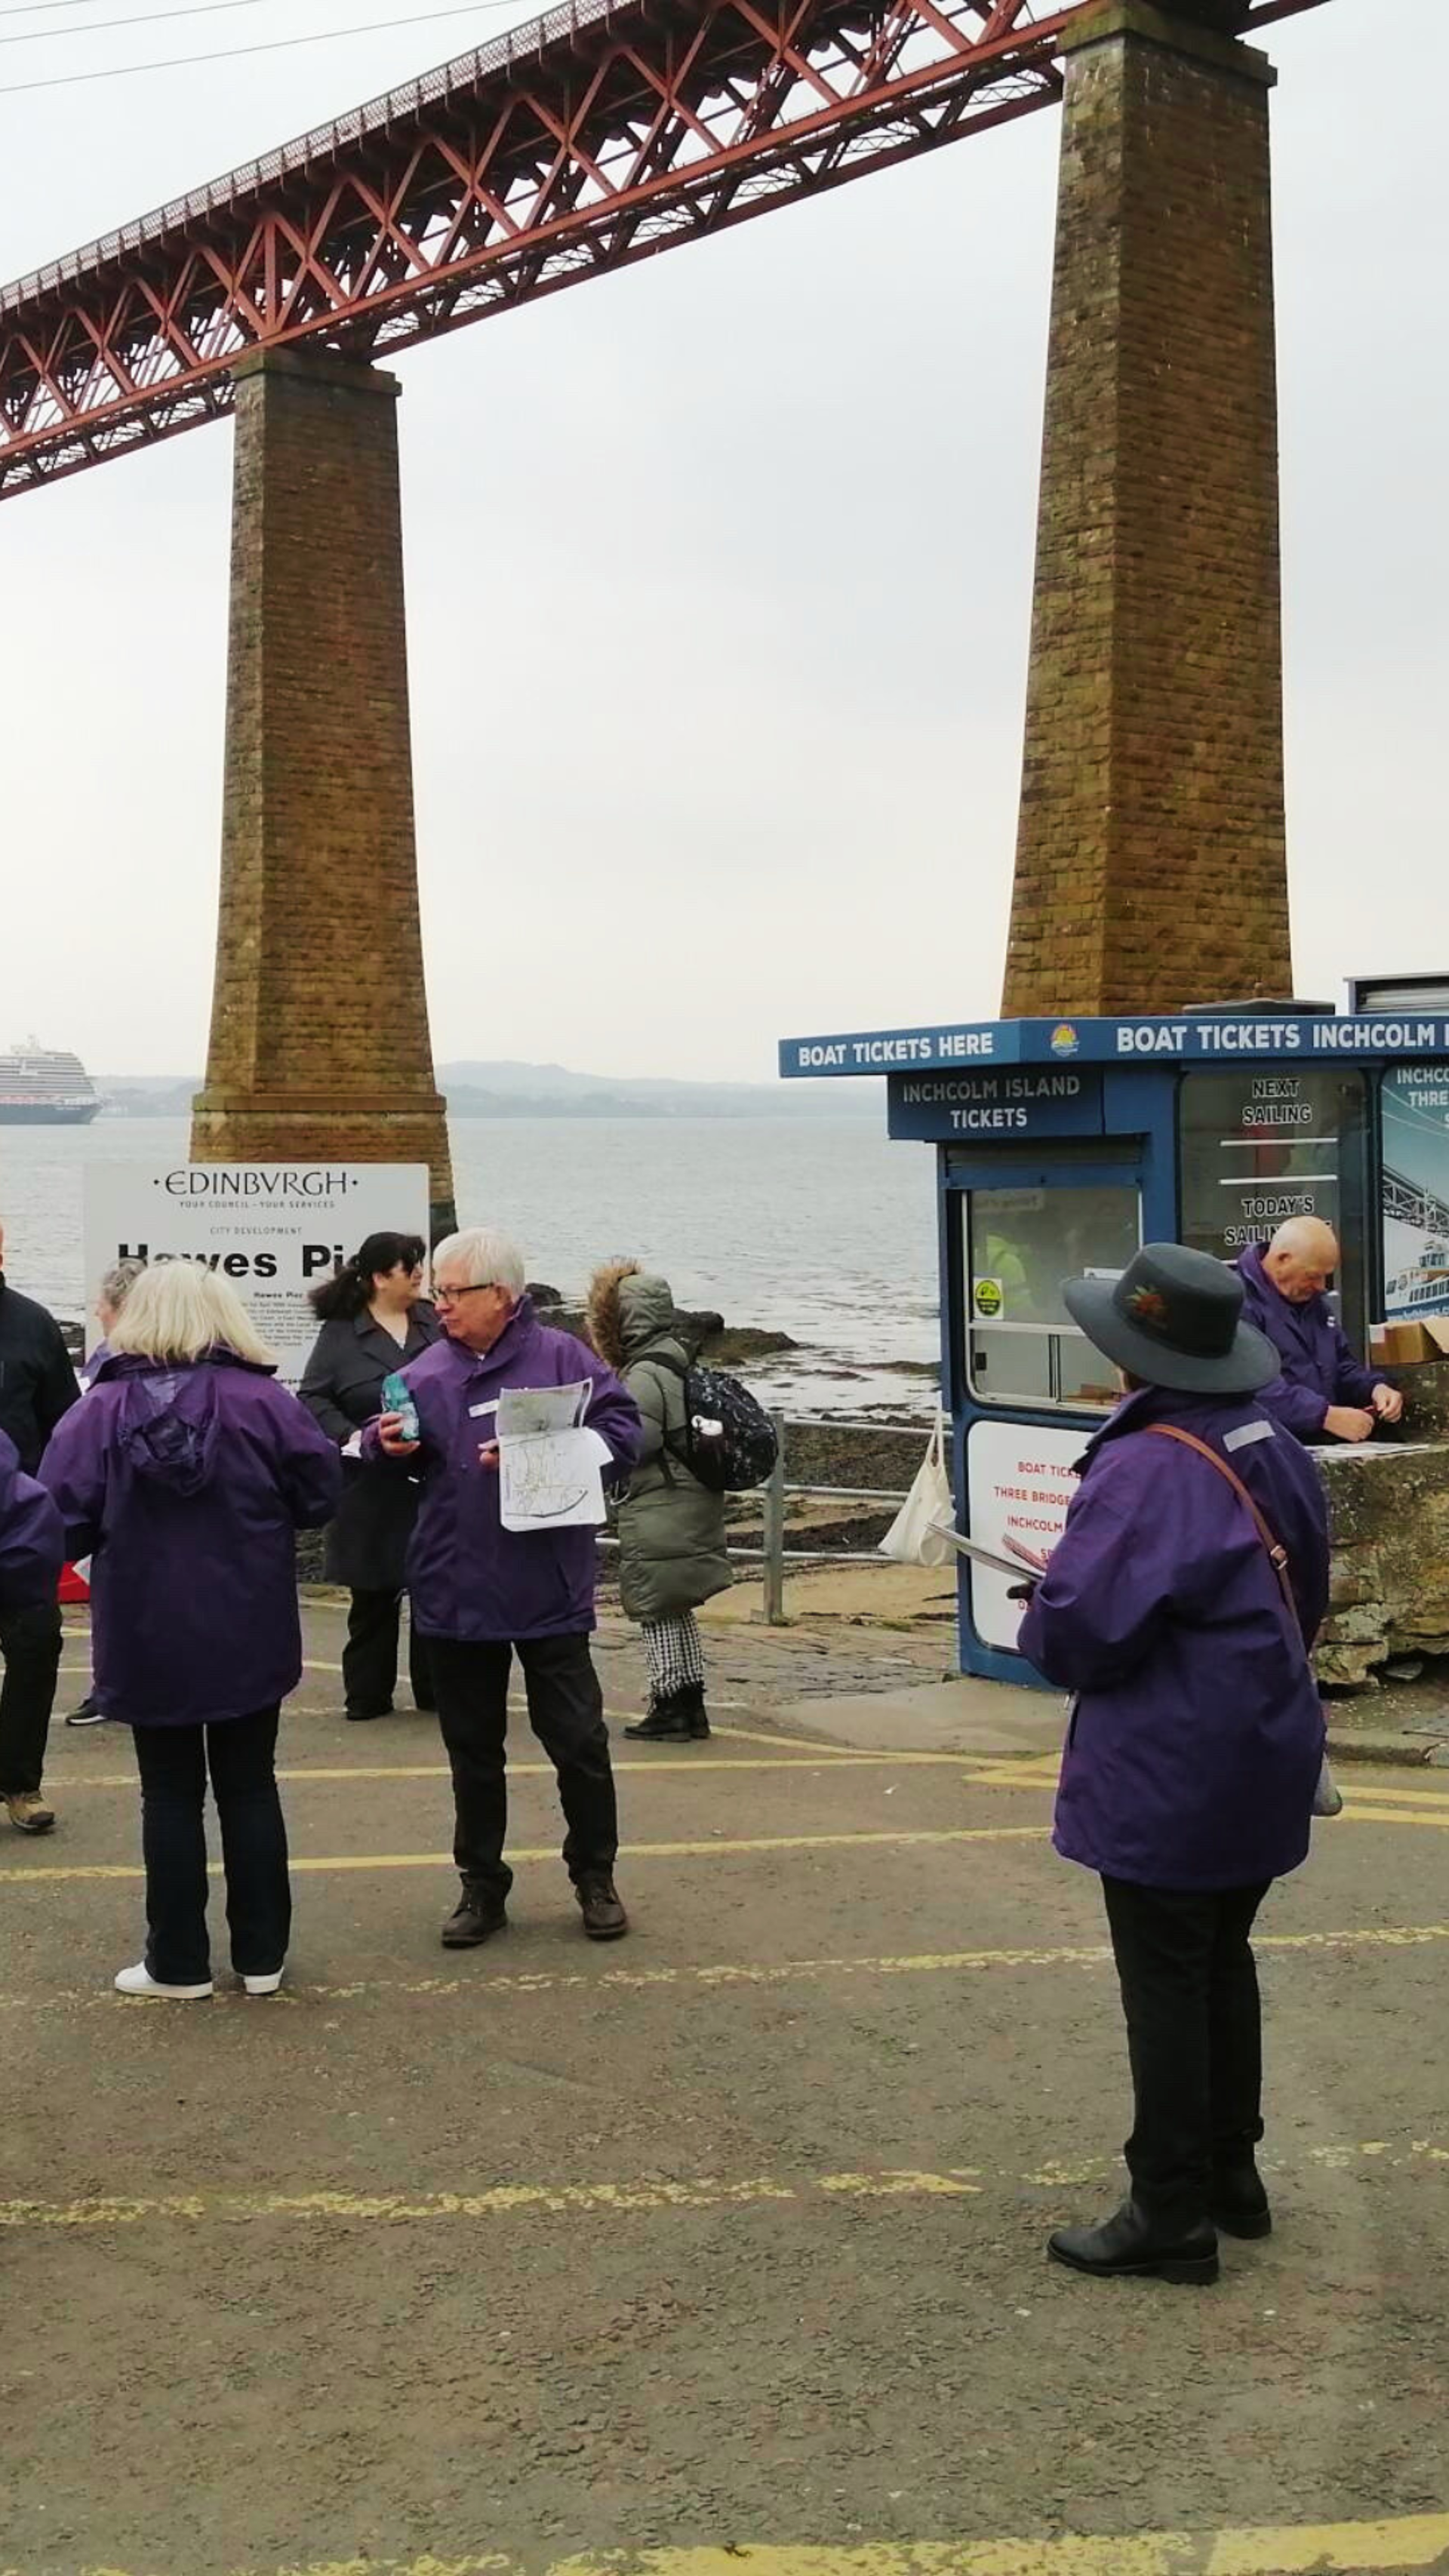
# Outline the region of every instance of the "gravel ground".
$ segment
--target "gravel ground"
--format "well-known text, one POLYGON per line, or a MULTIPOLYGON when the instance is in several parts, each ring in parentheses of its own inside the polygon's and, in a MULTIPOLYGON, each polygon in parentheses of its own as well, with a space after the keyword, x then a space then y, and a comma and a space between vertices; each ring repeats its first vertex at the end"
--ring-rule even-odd
MULTIPOLYGON (((272 2004, 125 2005, 107 1981, 138 1950, 137 1809, 121 1730, 56 1735, 54 1840, 0 1847, 5 2088, 0 2568, 17 2576, 234 2576, 234 2571, 455 2564, 498 2550, 540 2567, 571 2551, 1133 2532, 1422 2514, 1446 2504, 1449 2123, 1442 2080, 1449 1784, 1370 1773, 1266 1919, 1276 2237, 1231 2251, 1215 2292, 1085 2283, 1043 2262, 1047 2227, 1111 2202, 1124 2109, 1122 2049, 1094 1884, 1050 1855, 1044 1766, 843 1755, 781 1738, 769 1712, 806 1670, 837 1691, 944 1649, 862 1637, 733 1634, 712 1644, 720 1735, 696 1751, 619 1750, 632 1939, 607 1950, 582 1941, 557 1859, 554 1795, 520 1720, 513 1794, 520 1870, 508 1935, 461 1960, 435 1946, 450 1894, 447 1791, 432 1723, 412 1715, 350 1728, 338 1712, 336 1609, 309 1610, 311 1666, 285 1732, 299 1914, 291 1989, 272 2004)), ((638 1705, 634 1642, 614 1627, 600 1657, 610 1709, 638 1705)))

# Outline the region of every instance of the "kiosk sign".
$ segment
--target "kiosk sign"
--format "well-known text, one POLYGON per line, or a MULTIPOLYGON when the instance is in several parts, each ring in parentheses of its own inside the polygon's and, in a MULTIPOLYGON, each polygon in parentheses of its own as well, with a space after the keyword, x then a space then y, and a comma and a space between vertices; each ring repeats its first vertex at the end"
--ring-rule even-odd
MULTIPOLYGON (((426 1166, 299 1164, 157 1166, 131 1163, 91 1163, 85 1171, 84 1239, 88 1303, 96 1282, 119 1260, 135 1256, 153 1262, 182 1259, 203 1263, 229 1284, 247 1308, 256 1330, 277 1358, 279 1379, 296 1387, 318 1330, 308 1296, 371 1232, 388 1230, 428 1237, 428 1174, 426 1166)), ((98 1328, 88 1322, 88 1348, 94 1346, 98 1328)))
POLYGON ((1449 1063, 1395 1068, 1384 1075, 1382 1089, 1382 1211, 1386 1318, 1393 1320, 1449 1312, 1449 1063))
MULTIPOLYGON (((1009 1535, 1040 1554, 1049 1552, 1062 1531, 1077 1481, 1073 1472, 1089 1436, 1082 1428, 1046 1427, 985 1419, 973 1422, 965 1442, 969 1536, 997 1553, 1009 1535)), ((1010 1598, 1011 1582, 989 1569, 965 1561, 969 1578, 971 1621, 982 1644, 1014 1651, 1024 1605, 1010 1598)))
POLYGON ((1263 1059, 1424 1058, 1449 1054, 1449 1018, 1407 1011, 1399 1014, 1189 1014, 1121 1019, 1028 1019, 792 1038, 779 1042, 779 1072, 784 1079, 818 1079, 989 1067, 1087 1063, 1127 1066, 1217 1063, 1224 1067, 1263 1059))
POLYGON ((1088 1070, 1059 1068, 893 1075, 888 1082, 888 1133, 891 1139, 946 1142, 988 1139, 994 1142, 1029 1141, 1042 1136, 1102 1132, 1102 1074, 1088 1070))

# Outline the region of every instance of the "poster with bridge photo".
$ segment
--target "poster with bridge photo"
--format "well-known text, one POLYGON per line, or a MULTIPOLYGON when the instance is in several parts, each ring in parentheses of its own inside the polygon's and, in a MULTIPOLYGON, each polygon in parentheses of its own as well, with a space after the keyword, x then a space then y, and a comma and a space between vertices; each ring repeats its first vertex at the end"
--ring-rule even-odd
POLYGON ((1449 1312, 1449 1065, 1398 1067, 1384 1074, 1382 1090, 1382 1209, 1386 1319, 1395 1320, 1449 1312))
MULTIPOLYGON (((319 1163, 157 1165, 91 1162, 85 1172, 84 1229, 86 1279, 94 1284, 121 1258, 204 1262, 235 1290, 263 1341, 277 1358, 279 1378, 294 1388, 299 1382, 318 1329, 309 1294, 375 1230, 428 1236, 429 1177, 426 1165, 354 1165, 319 1163)), ((93 1349, 99 1329, 92 1316, 87 1323, 87 1350, 93 1349)))

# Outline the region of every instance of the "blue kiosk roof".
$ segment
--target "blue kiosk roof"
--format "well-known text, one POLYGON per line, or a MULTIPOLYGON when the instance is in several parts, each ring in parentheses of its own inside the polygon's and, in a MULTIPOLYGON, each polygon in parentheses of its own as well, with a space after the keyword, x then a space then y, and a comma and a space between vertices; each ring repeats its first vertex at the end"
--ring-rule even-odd
POLYGON ((972 1066, 1083 1063, 1130 1065, 1169 1061, 1326 1060, 1369 1057, 1422 1059, 1449 1056, 1449 1017, 1412 1010, 1372 1014, 1294 1013, 1268 1007, 1262 1014, 1211 1011, 1120 1019, 1025 1019, 827 1034, 781 1040, 778 1065, 782 1079, 853 1077, 972 1066))

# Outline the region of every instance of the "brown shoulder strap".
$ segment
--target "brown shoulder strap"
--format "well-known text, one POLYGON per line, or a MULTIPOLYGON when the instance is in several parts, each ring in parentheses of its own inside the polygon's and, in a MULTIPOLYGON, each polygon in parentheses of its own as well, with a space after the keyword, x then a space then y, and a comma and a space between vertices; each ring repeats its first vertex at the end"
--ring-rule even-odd
POLYGON ((1243 1480, 1212 1445, 1177 1426, 1159 1422, 1145 1426, 1151 1433, 1168 1438, 1195 1451, 1207 1460, 1230 1485, 1248 1511, 1271 1562, 1292 1621, 1301 1636, 1302 1630, 1297 1604, 1290 1580, 1288 1555, 1243 1480))

